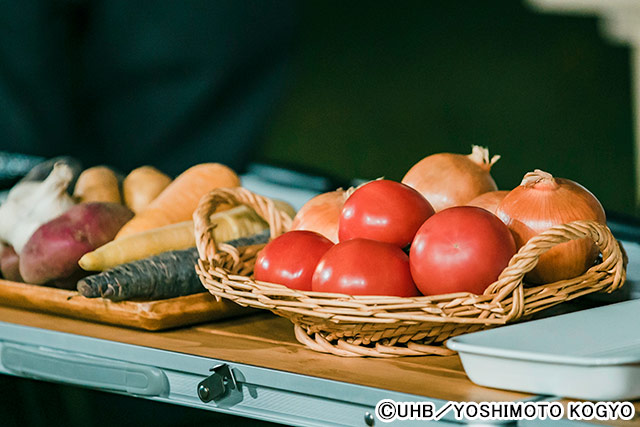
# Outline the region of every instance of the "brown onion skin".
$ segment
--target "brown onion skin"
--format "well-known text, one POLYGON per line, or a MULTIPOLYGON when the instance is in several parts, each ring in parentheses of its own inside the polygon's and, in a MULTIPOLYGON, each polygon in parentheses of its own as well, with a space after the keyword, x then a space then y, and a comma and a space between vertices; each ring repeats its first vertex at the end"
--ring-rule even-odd
POLYGON ((330 240, 335 244, 339 242, 338 235, 338 223, 345 201, 353 190, 347 190, 340 189, 320 194, 307 201, 294 218, 292 223, 291 230, 304 230, 317 232, 330 240))
POLYGON ((468 206, 474 206, 482 208, 489 211, 495 215, 499 204, 505 198, 509 191, 505 190, 498 190, 484 193, 475 198, 466 204, 468 206))
MULTIPOLYGON (((511 191, 498 206, 497 215, 511 230, 519 250, 529 239, 553 226, 578 220, 593 220, 606 225, 606 217, 603 207, 594 195, 578 183, 567 179, 551 177, 551 181, 545 180, 536 183, 522 184, 511 191)), ((557 245, 540 256, 537 266, 525 276, 526 281, 537 284, 550 283, 579 276, 592 266, 600 251, 592 240, 586 238, 557 245)))
POLYGON ((482 159, 474 159, 476 148, 474 146, 474 153, 467 155, 448 153, 438 153, 426 157, 414 165, 402 179, 402 183, 410 186, 420 192, 431 204, 437 213, 448 207, 464 205, 479 195, 488 192, 498 190, 497 186, 490 173, 491 166, 500 156, 494 156, 495 160, 482 162, 482 159))

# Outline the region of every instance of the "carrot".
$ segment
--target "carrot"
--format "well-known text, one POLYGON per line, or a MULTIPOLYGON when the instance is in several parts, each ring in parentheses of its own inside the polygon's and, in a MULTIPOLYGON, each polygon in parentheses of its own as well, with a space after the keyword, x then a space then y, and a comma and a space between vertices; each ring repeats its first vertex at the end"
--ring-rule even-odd
POLYGON ((125 204, 136 214, 148 206, 171 182, 171 178, 157 169, 151 166, 142 166, 131 171, 126 177, 123 182, 123 196, 125 204))
MULTIPOLYGON (((88 271, 102 271, 113 267, 117 265, 141 259, 167 251, 187 249, 195 246, 195 239, 193 221, 185 221, 131 235, 109 242, 93 251, 86 254, 79 260, 79 266, 88 271)), ((213 229, 215 240, 221 242, 253 235, 269 228, 268 224, 258 216, 254 210, 244 205, 240 205, 226 211, 214 213, 211 217, 211 221, 215 228, 213 229)))
POLYGON ((96 166, 84 170, 79 176, 74 189, 74 197, 80 202, 99 202, 122 203, 118 179, 113 170, 105 166, 96 166))
MULTIPOLYGON (((199 257, 196 247, 179 251, 171 251, 122 265, 98 274, 86 277, 77 282, 77 289, 80 295, 89 298, 103 297, 115 301, 120 301, 130 299, 161 299, 182 296, 205 291, 194 268, 199 257)), ((227 242, 235 247, 265 243, 270 235, 266 231, 260 234, 227 242)))
POLYGON ((216 163, 203 163, 189 168, 177 177, 144 209, 135 215, 133 219, 122 228, 116 237, 118 239, 128 235, 134 234, 167 225, 189 220, 197 206, 201 197, 215 188, 235 187, 240 185, 240 180, 233 170, 223 165, 216 163))

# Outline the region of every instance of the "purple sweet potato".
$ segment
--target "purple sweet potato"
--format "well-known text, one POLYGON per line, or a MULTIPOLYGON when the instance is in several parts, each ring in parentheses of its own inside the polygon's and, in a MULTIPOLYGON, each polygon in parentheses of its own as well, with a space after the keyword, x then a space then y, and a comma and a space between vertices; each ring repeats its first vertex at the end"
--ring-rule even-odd
POLYGON ((12 245, 5 245, 0 251, 0 270, 4 279, 17 282, 23 282, 22 278, 19 271, 19 257, 12 245))
POLYGON ((121 227, 133 217, 133 212, 123 205, 114 203, 93 202, 79 204, 71 208, 64 214, 44 224, 36 230, 24 247, 20 255, 20 272, 25 282, 35 284, 43 284, 50 283, 63 287, 73 287, 73 279, 77 280, 80 269, 78 262, 81 256, 112 240, 121 227))

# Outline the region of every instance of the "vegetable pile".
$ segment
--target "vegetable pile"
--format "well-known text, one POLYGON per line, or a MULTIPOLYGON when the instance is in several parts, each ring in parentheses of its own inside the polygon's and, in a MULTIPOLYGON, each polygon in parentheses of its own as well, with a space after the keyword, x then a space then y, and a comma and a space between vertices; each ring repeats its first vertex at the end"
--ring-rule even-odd
MULTIPOLYGON (((517 250, 536 235, 552 226, 577 220, 593 220, 606 224, 605 213, 597 198, 581 185, 537 169, 524 175, 521 184, 512 190, 499 190, 489 171, 500 156, 490 157, 487 149, 474 146, 470 155, 439 153, 425 157, 408 170, 401 182, 385 179, 370 181, 354 189, 330 191, 312 198, 297 213, 285 202, 274 202, 293 218, 291 230, 269 242, 256 257, 254 279, 306 291, 361 295, 415 296, 467 292, 479 294, 496 281, 517 250)), ((76 160, 65 156, 39 164, 10 190, 6 201, 0 207, 0 271, 5 279, 72 289, 89 298, 100 297, 114 300, 167 298, 205 291, 194 270, 197 257, 192 217, 200 199, 214 189, 242 185, 234 170, 215 162, 192 166, 174 179, 150 166, 141 166, 125 176, 104 165, 83 169, 76 160)), ((526 276, 528 283, 547 283, 579 276, 597 261, 598 250, 593 243, 585 239, 559 245, 541 256, 537 267, 526 276)), ((266 242, 268 224, 249 207, 222 205, 211 216, 215 241, 242 245, 266 242)))
MULTIPOLYGON (((355 189, 333 191, 316 196, 307 202, 294 218, 292 230, 271 241, 258 255, 254 274, 255 280, 281 284, 294 289, 354 295, 410 296, 448 294, 462 292, 481 294, 496 280, 518 250, 532 237, 553 226, 577 220, 593 220, 606 224, 604 211, 595 196, 575 182, 538 170, 525 174, 521 185, 511 190, 499 190, 489 171, 500 156, 489 157, 488 149, 474 146, 470 155, 439 153, 428 156, 415 164, 400 182, 382 179, 366 183, 355 189)), ((539 265, 525 277, 529 283, 548 283, 581 275, 596 262, 598 250, 593 243, 585 239, 559 245, 540 257, 539 265)))
MULTIPOLYGON (((142 166, 123 176, 107 166, 98 166, 82 169, 79 162, 68 156, 47 161, 37 166, 10 190, 6 201, 0 207, 0 270, 3 278, 13 281, 78 290, 86 298, 102 297, 117 301, 128 299, 157 299, 175 297, 204 291, 195 271, 197 258, 192 216, 200 198, 215 188, 240 186, 240 180, 234 171, 219 163, 206 163, 195 165, 173 179, 151 166, 142 166)), ((211 216, 216 241, 247 245, 266 242, 268 224, 247 206, 223 206, 211 216)), ((276 201, 276 205, 293 217, 296 213, 286 202, 276 201)))

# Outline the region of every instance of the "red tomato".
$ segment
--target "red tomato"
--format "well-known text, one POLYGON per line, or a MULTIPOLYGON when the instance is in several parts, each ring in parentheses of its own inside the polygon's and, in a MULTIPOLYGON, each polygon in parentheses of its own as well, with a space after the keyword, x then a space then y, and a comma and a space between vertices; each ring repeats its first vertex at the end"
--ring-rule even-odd
POLYGON ((418 192, 405 184, 388 180, 376 180, 368 183, 357 189, 347 200, 343 208, 339 222, 339 241, 344 241, 355 238, 362 238, 376 240, 390 243, 402 248, 407 246, 412 240, 416 232, 426 219, 434 214, 434 210, 428 201, 418 192))
POLYGON ((296 230, 285 233, 268 243, 260 252, 257 257, 254 269, 254 275, 256 280, 280 284, 293 289, 304 290, 311 290, 312 276, 320 259, 334 244, 322 235, 309 231, 296 230))
POLYGON ((487 286, 494 282, 516 252, 515 242, 508 228, 498 217, 482 208, 467 206, 460 206, 442 210, 427 220, 419 229, 412 243, 409 256, 412 276, 421 292, 426 295, 433 295, 467 291, 476 294, 481 294, 487 286))
POLYGON ((318 264, 313 276, 312 290, 320 292, 341 293, 353 295, 383 295, 408 297, 418 295, 419 293, 411 277, 408 257, 403 250, 392 244, 366 239, 358 238, 339 243, 327 251, 318 264))

